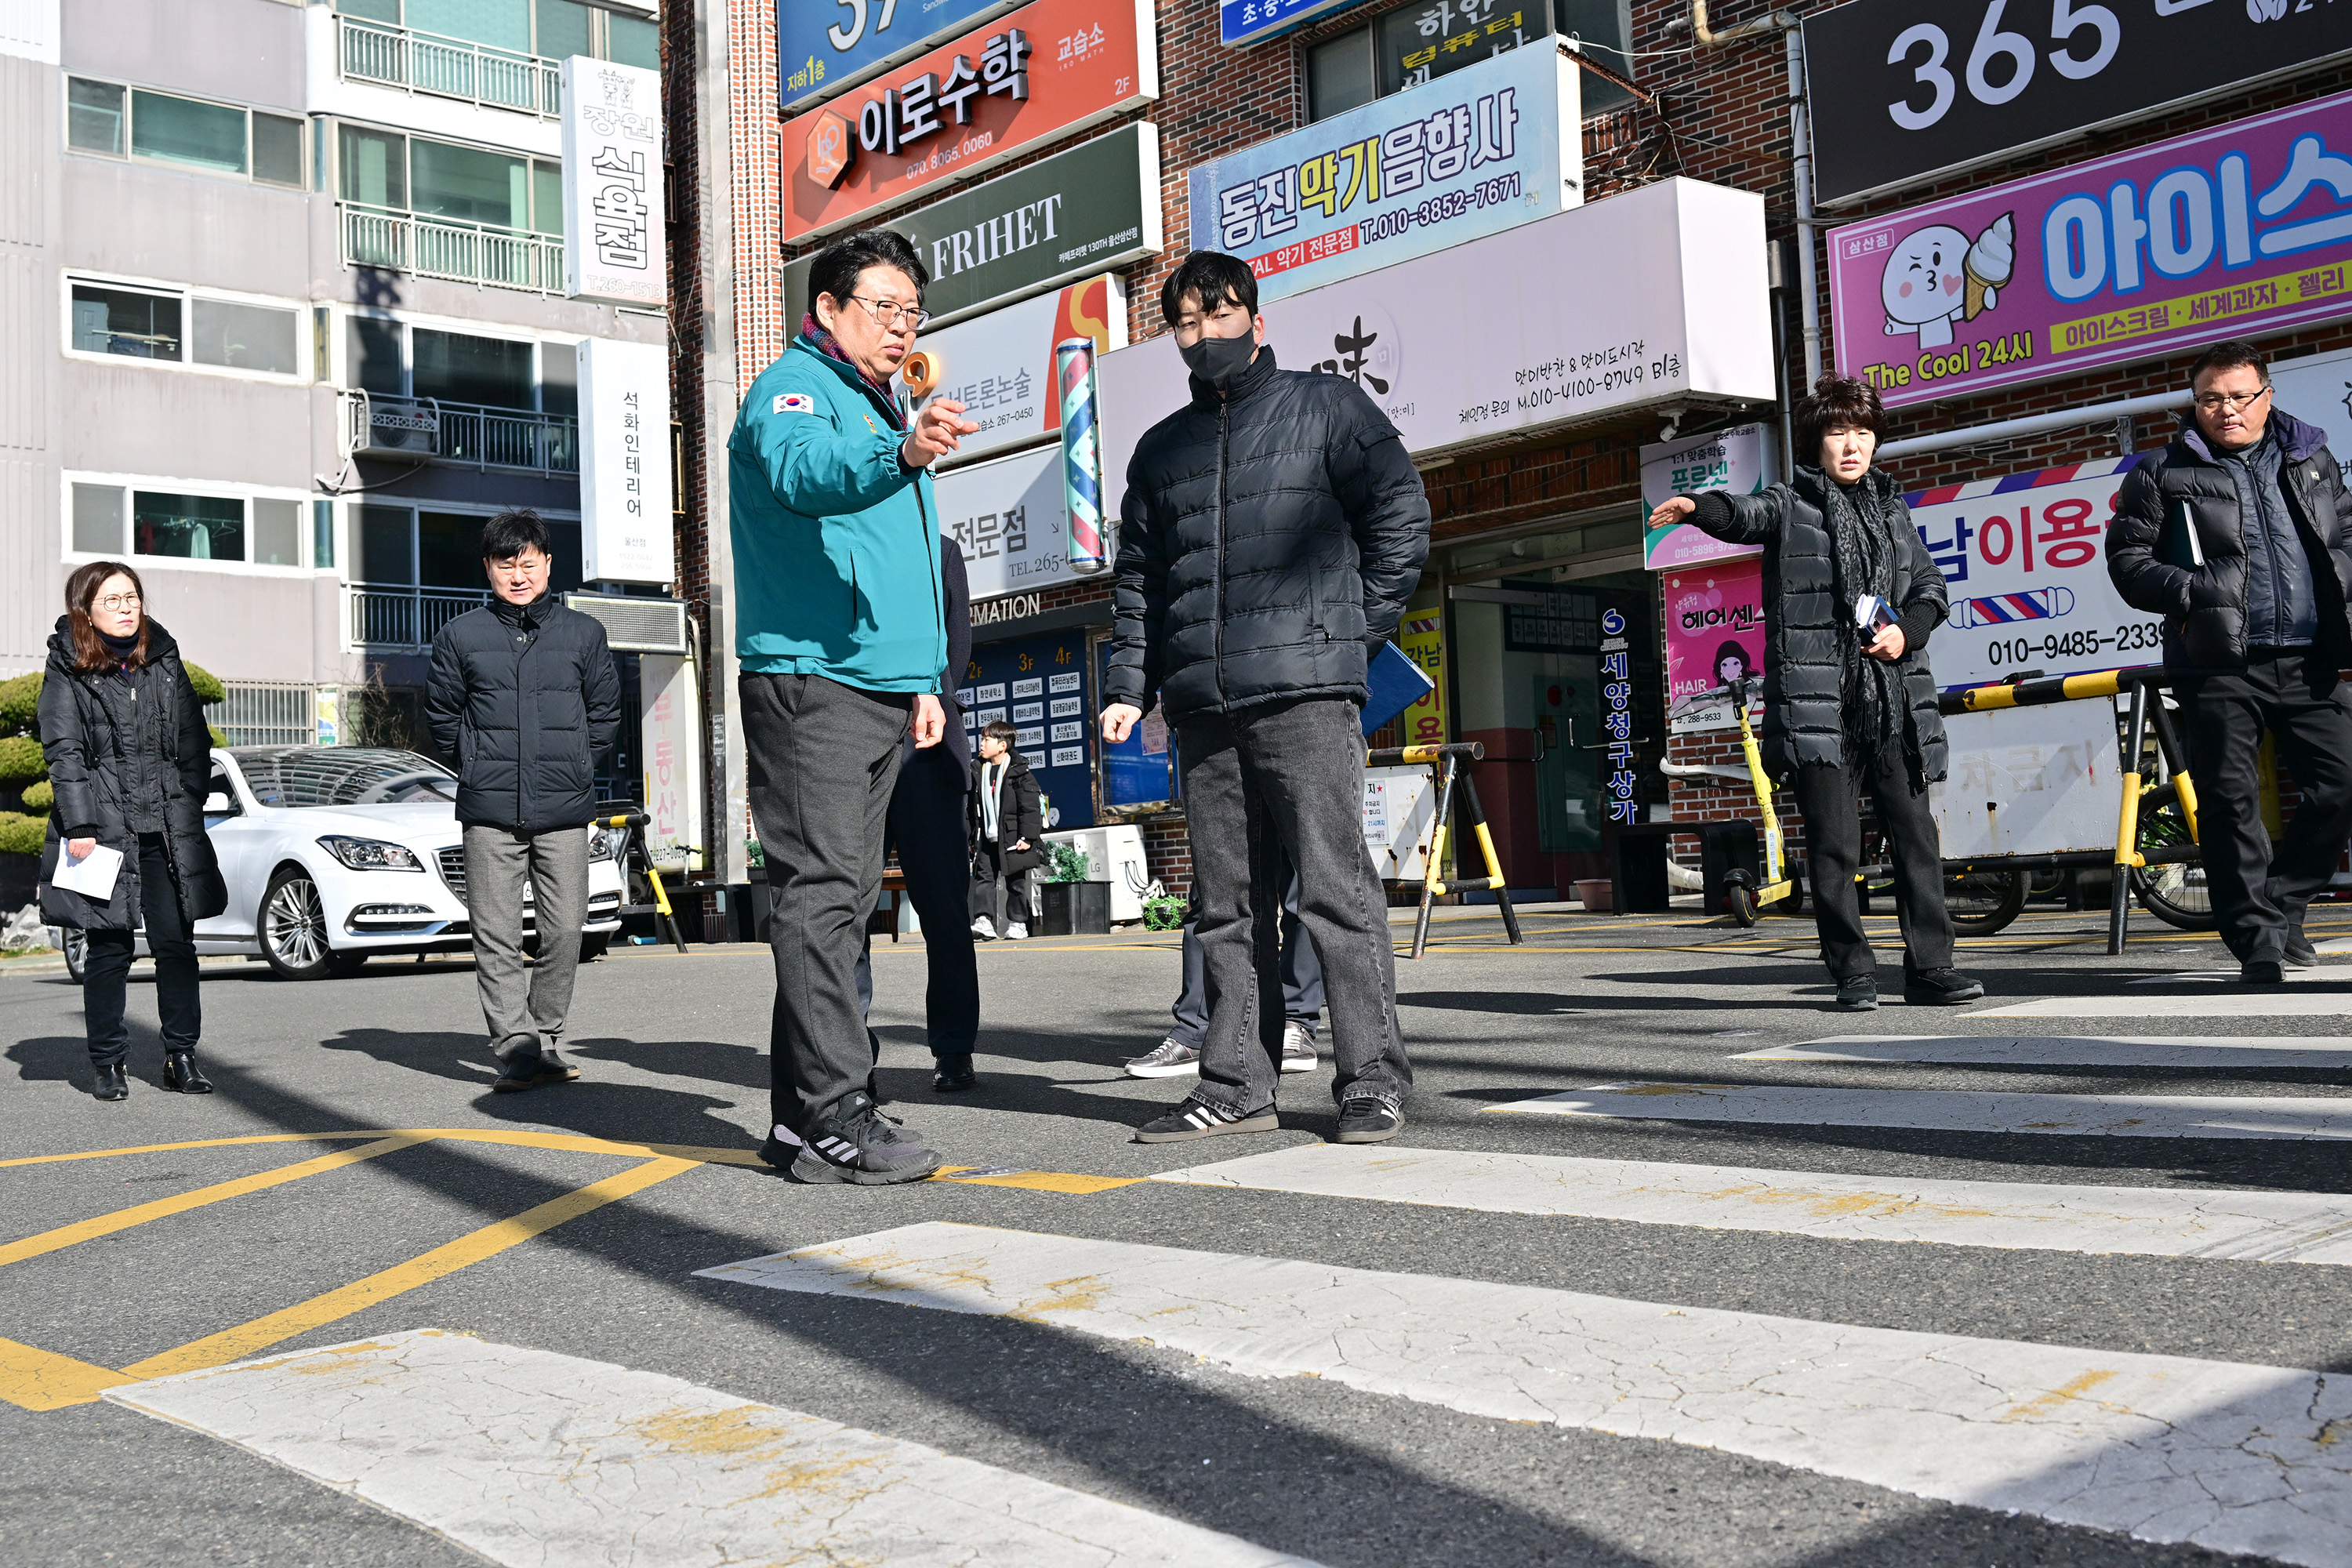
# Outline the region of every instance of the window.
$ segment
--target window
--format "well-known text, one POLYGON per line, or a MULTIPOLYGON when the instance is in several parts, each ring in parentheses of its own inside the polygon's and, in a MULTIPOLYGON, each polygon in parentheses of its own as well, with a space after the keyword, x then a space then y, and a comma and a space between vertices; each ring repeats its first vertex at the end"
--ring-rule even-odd
POLYGON ((154 162, 296 189, 304 185, 303 119, 81 78, 68 79, 67 142, 73 151, 154 162))
POLYGON ((79 353, 206 365, 292 378, 300 376, 299 346, 300 313, 298 308, 254 304, 157 288, 142 288, 70 279, 69 348, 79 353))
POLYGON ((562 235, 562 166, 555 163, 345 124, 340 128, 338 190, 343 201, 388 211, 406 211, 442 221, 519 232, 562 235))
MULTIPOLYGON (((379 503, 362 503, 359 508, 362 583, 371 586, 488 593, 479 548, 482 530, 490 513, 444 511, 379 503)), ((554 560, 551 584, 552 591, 566 592, 579 589, 579 521, 548 517, 554 560)))
POLYGON ((572 0, 334 0, 336 9, 344 16, 504 51, 557 60, 581 54, 658 69, 658 22, 621 14, 572 0))
MULTIPOLYGON (((148 557, 175 562, 297 568, 310 564, 302 559, 304 500, 294 494, 192 493, 131 480, 94 478, 70 482, 69 551, 73 555, 148 557)), ((320 563, 331 564, 331 545, 320 563)))
POLYGON ((572 344, 497 339, 356 315, 348 319, 347 344, 349 384, 380 395, 431 398, 450 403, 574 417, 577 412, 575 350, 572 344))
MULTIPOLYGON (((1310 120, 1325 119, 1382 96, 1417 86, 1526 43, 1558 33, 1574 37, 1597 63, 1629 75, 1630 0, 1413 0, 1355 29, 1313 46, 1307 56, 1310 120)), ((1591 73, 1581 74, 1581 110, 1590 116, 1633 100, 1624 90, 1591 73)))

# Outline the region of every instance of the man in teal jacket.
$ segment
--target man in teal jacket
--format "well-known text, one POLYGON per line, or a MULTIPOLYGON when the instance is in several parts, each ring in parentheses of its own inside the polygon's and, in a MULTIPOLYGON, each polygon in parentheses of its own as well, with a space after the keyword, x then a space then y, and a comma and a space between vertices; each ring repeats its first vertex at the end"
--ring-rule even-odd
POLYGON ((938 1168, 939 1156, 878 1116, 866 1089, 871 1059, 854 975, 883 874, 885 826, 905 732, 921 748, 940 742, 946 643, 930 464, 974 430, 961 404, 940 399, 908 424, 891 381, 916 338, 928 274, 913 247, 894 231, 874 230, 845 237, 819 255, 811 276, 812 307, 792 345, 750 388, 729 445, 738 653, 751 810, 774 896, 770 930, 778 981, 772 1028, 772 1116, 761 1156, 802 1181, 878 1184, 919 1179, 938 1168))

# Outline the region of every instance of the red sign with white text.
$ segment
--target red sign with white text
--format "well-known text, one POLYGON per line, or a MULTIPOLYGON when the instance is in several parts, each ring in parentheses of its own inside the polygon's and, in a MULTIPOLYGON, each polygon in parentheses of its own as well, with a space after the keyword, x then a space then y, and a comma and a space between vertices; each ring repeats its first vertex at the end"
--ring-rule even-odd
POLYGON ((1036 0, 923 57, 885 73, 783 124, 782 132, 781 240, 790 245, 844 227, 950 180, 961 179, 1157 98, 1159 87, 1151 0, 1036 0))

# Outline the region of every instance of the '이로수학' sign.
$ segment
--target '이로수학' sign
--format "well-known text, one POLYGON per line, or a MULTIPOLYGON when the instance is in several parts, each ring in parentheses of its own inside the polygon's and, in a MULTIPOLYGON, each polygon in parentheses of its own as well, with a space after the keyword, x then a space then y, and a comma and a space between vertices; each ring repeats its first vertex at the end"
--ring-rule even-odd
POLYGON ((2222 338, 2263 336, 2293 325, 2352 315, 2352 94, 2339 94, 2230 125, 1839 229, 1829 237, 1838 367, 1874 384, 1889 406, 1958 396, 2189 350, 2222 338))

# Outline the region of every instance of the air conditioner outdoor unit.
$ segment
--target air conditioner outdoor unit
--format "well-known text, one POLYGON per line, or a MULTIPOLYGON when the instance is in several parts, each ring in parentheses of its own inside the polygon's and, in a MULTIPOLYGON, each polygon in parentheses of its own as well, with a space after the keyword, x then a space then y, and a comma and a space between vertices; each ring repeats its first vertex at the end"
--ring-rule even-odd
POLYGON ((423 458, 435 455, 438 447, 440 425, 437 407, 429 401, 389 399, 370 396, 361 399, 360 417, 354 421, 355 457, 423 458))

